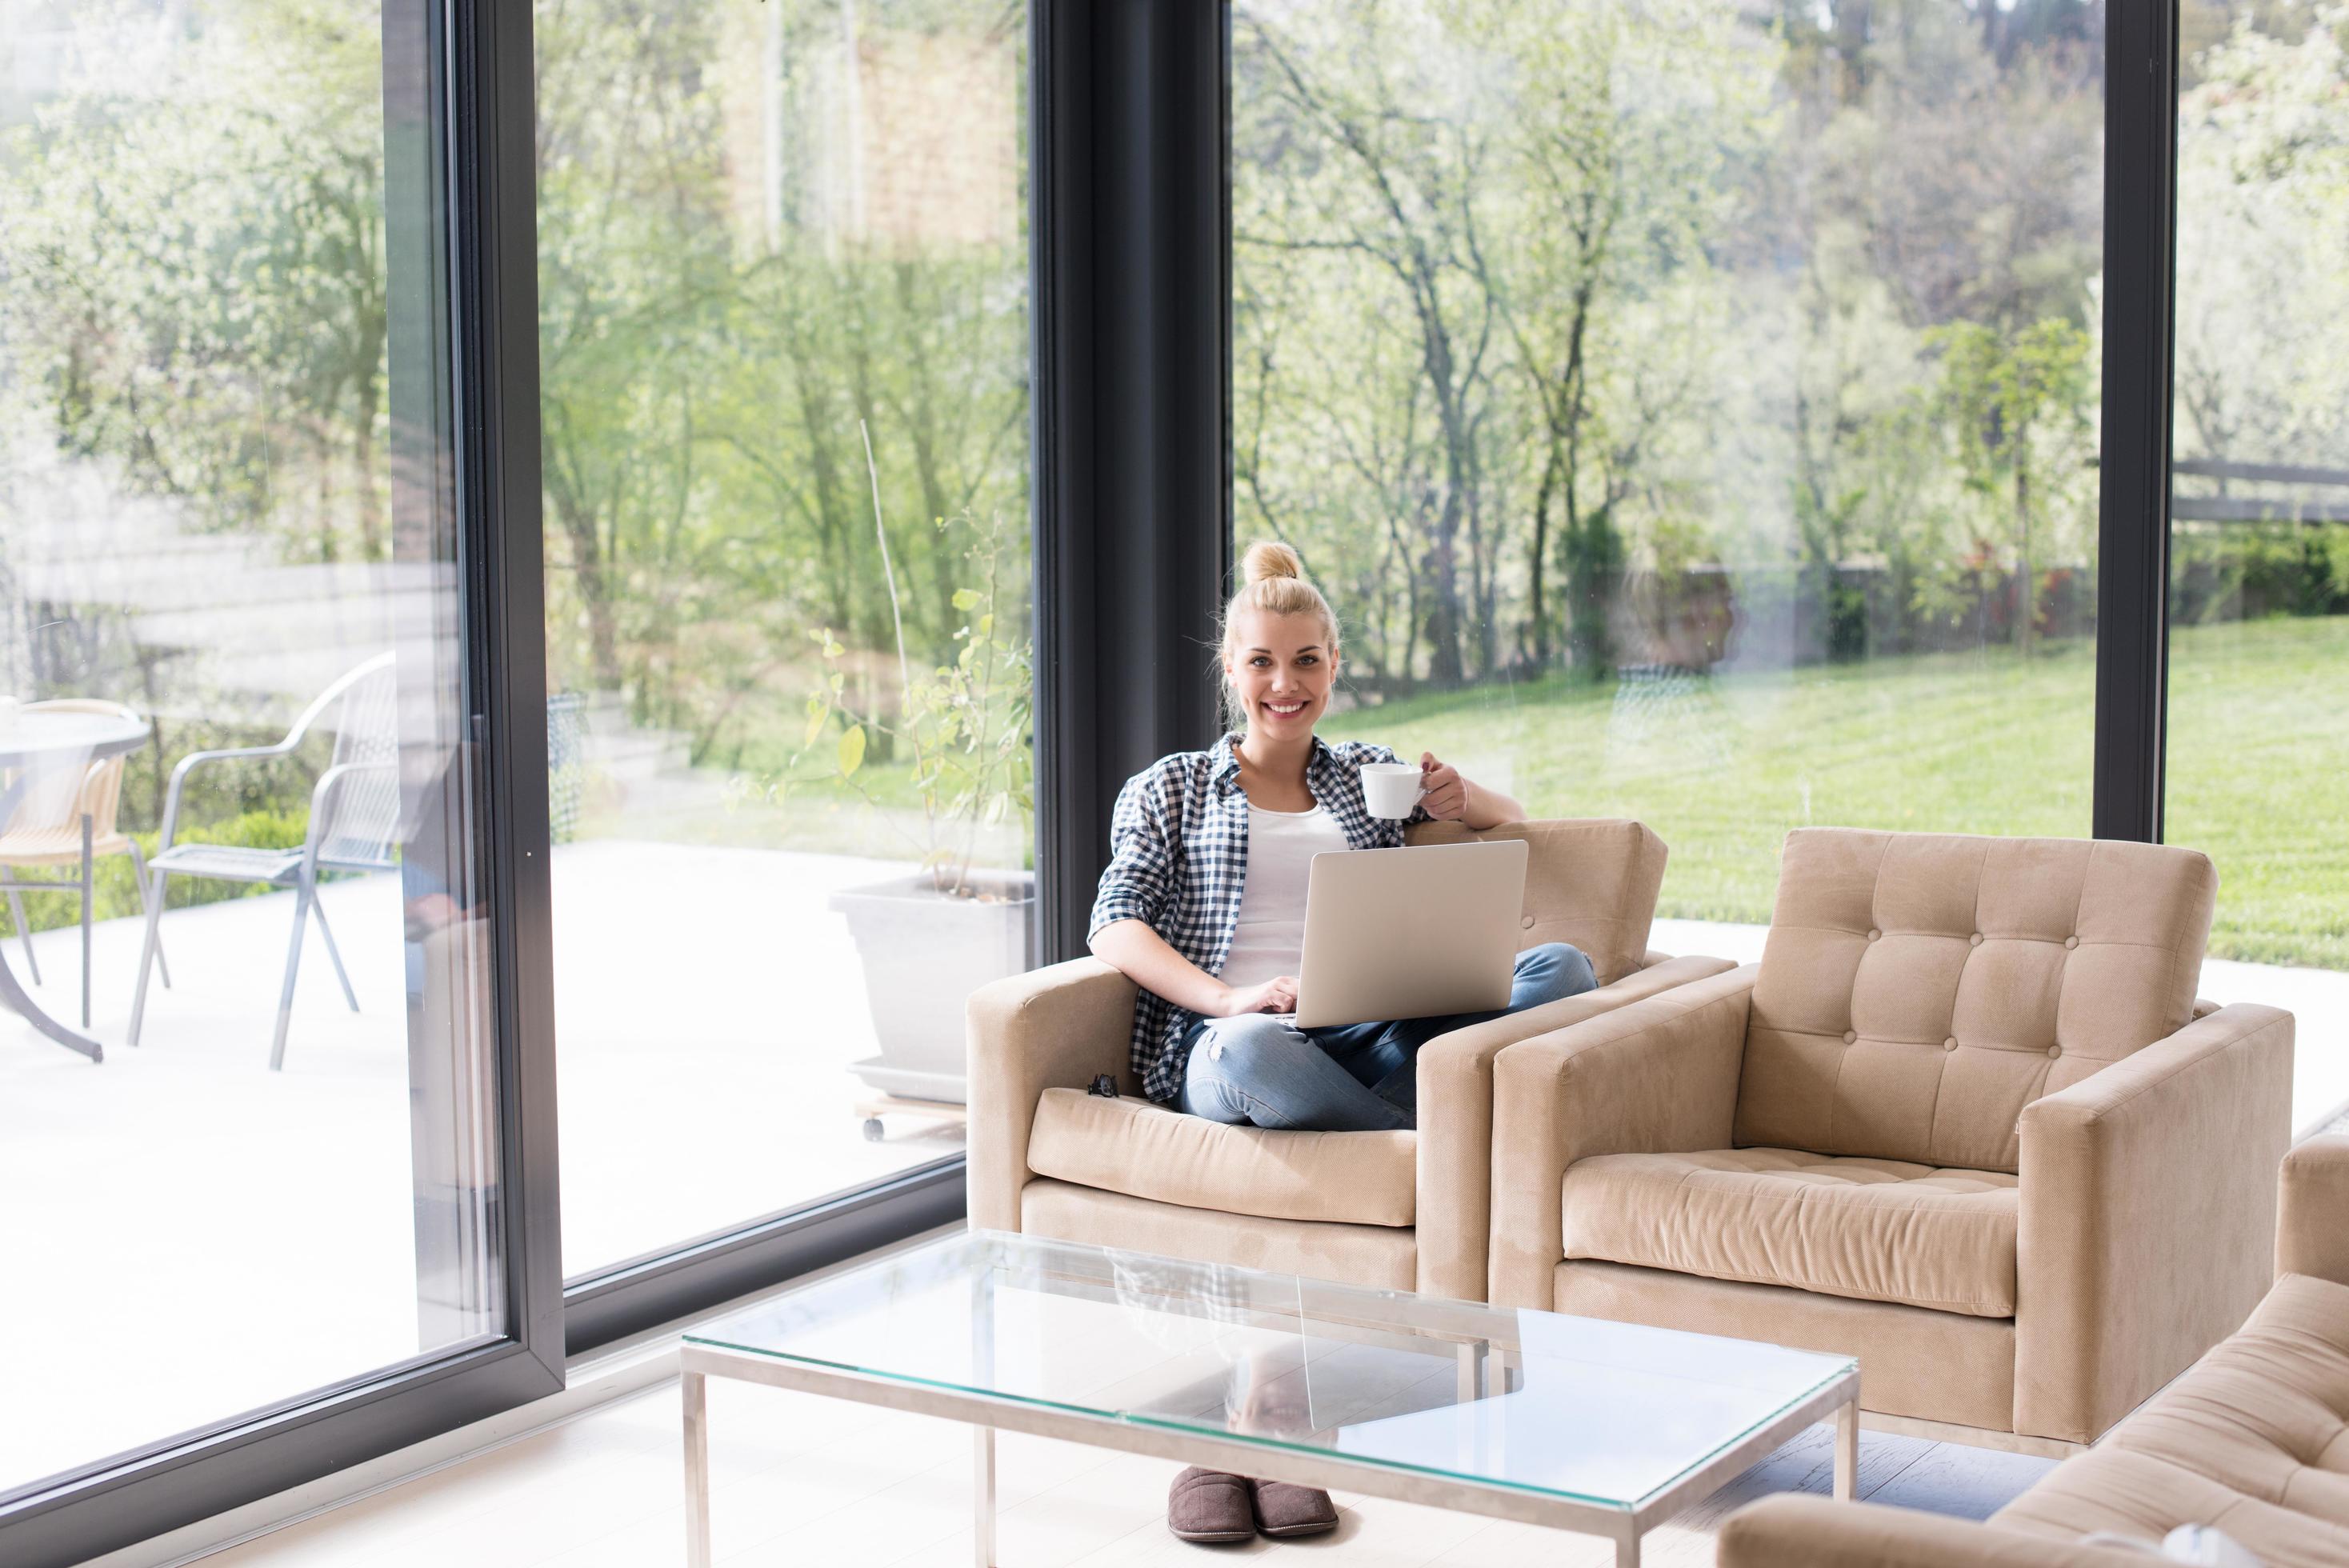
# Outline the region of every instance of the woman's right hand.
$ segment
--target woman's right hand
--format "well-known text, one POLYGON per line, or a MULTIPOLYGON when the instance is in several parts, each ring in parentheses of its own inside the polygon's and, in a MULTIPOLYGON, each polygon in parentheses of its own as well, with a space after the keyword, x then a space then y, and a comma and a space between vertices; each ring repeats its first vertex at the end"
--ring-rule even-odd
POLYGON ((1218 1017, 1232 1017, 1257 1013, 1285 1014, 1296 1012, 1299 983, 1296 976, 1283 975, 1257 985, 1236 989, 1223 988, 1216 1009, 1208 1016, 1218 1017))

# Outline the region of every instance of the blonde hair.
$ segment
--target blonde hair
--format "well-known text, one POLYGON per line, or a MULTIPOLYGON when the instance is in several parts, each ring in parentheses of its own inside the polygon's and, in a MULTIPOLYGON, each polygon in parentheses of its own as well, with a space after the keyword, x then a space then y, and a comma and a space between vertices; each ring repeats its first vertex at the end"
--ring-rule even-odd
MULTIPOLYGON (((1227 666, 1235 649, 1237 618, 1242 612, 1250 609, 1280 615, 1309 614, 1318 616, 1328 655, 1334 658, 1340 643, 1340 626, 1332 609, 1316 586, 1305 575, 1299 553, 1286 542, 1260 541, 1247 548, 1242 562, 1242 585, 1226 606, 1222 618, 1217 663, 1219 675, 1227 666)), ((1227 721, 1237 723, 1241 717, 1227 680, 1226 696, 1227 721)))
POLYGON ((1328 648, 1334 653, 1340 640, 1337 616, 1316 586, 1304 575, 1301 559, 1291 546, 1279 542, 1261 541, 1248 547, 1242 562, 1243 584, 1226 606, 1219 642, 1219 659, 1226 661, 1234 651, 1237 618, 1243 610, 1253 609, 1283 615, 1311 613, 1319 617, 1328 648))

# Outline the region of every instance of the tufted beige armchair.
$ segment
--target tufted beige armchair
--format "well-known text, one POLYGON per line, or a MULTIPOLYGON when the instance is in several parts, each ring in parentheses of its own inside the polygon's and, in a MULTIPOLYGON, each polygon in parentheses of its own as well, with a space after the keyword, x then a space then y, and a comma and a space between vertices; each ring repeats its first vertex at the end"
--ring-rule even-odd
POLYGON ((1496 1060, 1492 1301, 1857 1354, 1874 1424, 2054 1452, 2090 1441, 2240 1323, 2266 1288, 2274 1213, 2273 1170, 2287 1143, 2294 1022, 2289 1014, 2254 1005, 2212 1009, 2193 1000, 2217 881, 2204 855, 2145 844, 1804 830, 1788 836, 1764 961, 1507 1047, 1496 1060))
POLYGON ((973 1225, 1477 1300, 1486 1288, 1493 1061, 1505 1046, 1730 969, 1723 959, 1666 957, 1645 950, 1667 850, 1641 823, 1624 820, 1526 822, 1476 835, 1450 823, 1413 828, 1413 843, 1521 837, 1530 845, 1522 945, 1572 942, 1592 960, 1599 989, 1431 1040, 1418 1057, 1419 1127, 1413 1132, 1309 1132, 1225 1126, 1142 1099, 1128 1058, 1135 986, 1116 969, 1086 957, 984 986, 969 1000, 969 1214, 973 1225), (1100 1073, 1118 1081, 1120 1099, 1088 1096, 1085 1087, 1100 1073))

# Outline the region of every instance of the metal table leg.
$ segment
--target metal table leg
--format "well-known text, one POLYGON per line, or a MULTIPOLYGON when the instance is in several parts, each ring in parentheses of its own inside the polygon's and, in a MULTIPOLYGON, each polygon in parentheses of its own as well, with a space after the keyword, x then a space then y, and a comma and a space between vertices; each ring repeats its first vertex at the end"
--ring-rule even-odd
POLYGON ((687 1370, 680 1376, 685 1455, 685 1510, 688 1568, 710 1568, 711 1552, 706 1374, 687 1370))
MULTIPOLYGON (((20 1015, 42 1035, 97 1063, 103 1060, 102 1047, 95 1038, 61 1024, 44 1012, 26 992, 7 965, 5 950, 0 948, 0 1002, 20 1015)), ((29 781, 29 771, 0 792, 0 823, 8 820, 29 781)), ((84 1009, 88 1009, 88 963, 84 960, 84 1009)), ((88 901, 85 894, 83 920, 88 921, 88 901)), ((88 824, 86 817, 83 823, 86 836, 88 824)))
POLYGON ((0 951, 0 1002, 20 1015, 43 1036, 96 1062, 103 1061, 103 1048, 96 1039, 57 1021, 41 1009, 25 991, 7 966, 4 949, 0 951))
POLYGON ((1481 1342, 1462 1342, 1456 1347, 1457 1367, 1455 1398, 1459 1403, 1470 1403, 1485 1395, 1487 1346, 1481 1342))
POLYGON ((977 1568, 996 1568, 996 1432, 989 1427, 974 1427, 974 1563, 977 1568))
MULTIPOLYGON (((973 1561, 977 1568, 996 1568, 996 1431, 989 1426, 974 1426, 973 1522, 973 1561)), ((971 1366, 973 1376, 982 1386, 991 1383, 995 1362, 995 1272, 991 1269, 974 1282, 971 1319, 971 1366)))
POLYGON ((84 1032, 89 1028, 91 1021, 91 962, 93 930, 93 818, 84 812, 79 819, 80 833, 79 916, 81 952, 80 1026, 84 1032))
POLYGON ((1859 1408, 1856 1387, 1851 1401, 1840 1408, 1837 1414, 1834 1472, 1833 1495, 1838 1501, 1854 1499, 1858 1457, 1859 1408))

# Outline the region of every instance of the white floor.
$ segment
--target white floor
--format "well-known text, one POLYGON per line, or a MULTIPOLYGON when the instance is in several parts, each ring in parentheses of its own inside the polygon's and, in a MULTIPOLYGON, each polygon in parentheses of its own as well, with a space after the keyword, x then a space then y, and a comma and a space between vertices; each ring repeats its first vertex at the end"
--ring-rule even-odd
MULTIPOLYGON (((374 1568, 429 1563, 439 1568, 645 1568, 683 1562, 680 1409, 673 1382, 639 1398, 206 1559, 206 1568, 374 1568)), ((714 1558, 721 1564, 932 1564, 965 1568, 972 1562, 969 1429, 740 1384, 709 1385, 714 1558)), ((1210 1548, 1174 1541, 1164 1529, 1164 1493, 1176 1464, 1009 1435, 999 1439, 998 1561, 1013 1568, 1101 1568, 1209 1563, 1237 1558, 1384 1568, 1598 1568, 1611 1562, 1611 1546, 1587 1537, 1341 1493, 1340 1531, 1313 1540, 1210 1548)), ((1859 1491, 1875 1501, 1971 1518, 1985 1517, 2044 1473, 2054 1461, 1864 1432, 1859 1491)), ((1719 1520, 1752 1498, 1785 1490, 1826 1492, 1832 1480, 1831 1429, 1816 1427, 1644 1542, 1646 1563, 1709 1568, 1719 1520)))

